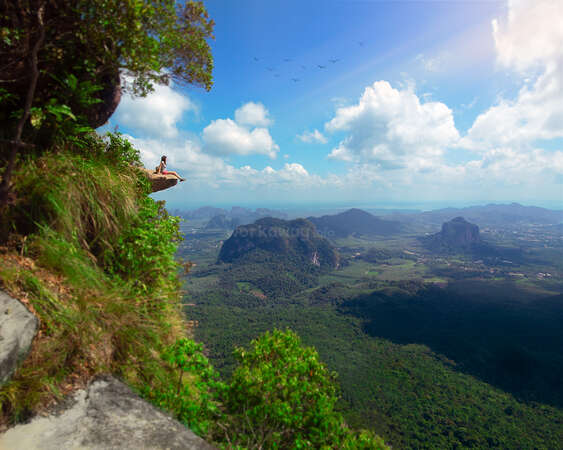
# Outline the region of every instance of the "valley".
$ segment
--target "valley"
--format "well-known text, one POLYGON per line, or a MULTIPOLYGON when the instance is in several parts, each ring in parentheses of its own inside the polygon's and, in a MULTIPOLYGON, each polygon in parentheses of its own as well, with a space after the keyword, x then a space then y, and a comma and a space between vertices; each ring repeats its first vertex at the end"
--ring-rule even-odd
POLYGON ((340 255, 338 268, 317 266, 261 254, 230 263, 217 263, 221 246, 232 231, 205 229, 206 221, 187 220, 181 224, 186 237, 177 254, 197 264, 185 279, 187 317, 198 322, 194 337, 204 342, 214 365, 227 377, 234 367, 233 346, 247 344, 266 329, 289 327, 298 333, 306 344, 315 346, 327 366, 338 373, 343 397, 340 407, 351 425, 372 428, 397 448, 492 447, 522 447, 555 448, 563 435, 563 326, 563 242, 551 224, 485 225, 480 237, 494 252, 440 251, 429 249, 421 238, 439 232, 439 226, 403 221, 400 232, 384 236, 354 233, 329 239, 340 255))

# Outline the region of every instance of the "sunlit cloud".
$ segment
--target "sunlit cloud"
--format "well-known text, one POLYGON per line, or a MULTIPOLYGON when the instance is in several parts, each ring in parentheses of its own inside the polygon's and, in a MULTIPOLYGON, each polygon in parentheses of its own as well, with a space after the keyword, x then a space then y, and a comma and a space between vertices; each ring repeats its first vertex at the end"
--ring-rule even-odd
POLYGON ((326 123, 325 128, 330 133, 344 132, 345 136, 328 157, 350 162, 376 164, 381 170, 402 168, 407 166, 428 164, 440 159, 448 145, 454 144, 460 137, 454 123, 452 112, 443 102, 421 102, 410 86, 402 90, 393 88, 387 81, 378 81, 367 87, 356 105, 338 108, 333 119, 326 123))
POLYGON ((145 97, 138 97, 134 98, 129 95, 124 95, 112 121, 130 128, 138 135, 170 139, 178 136, 179 131, 177 125, 183 114, 189 111, 198 112, 195 104, 186 96, 174 90, 172 85, 156 85, 154 91, 145 97))

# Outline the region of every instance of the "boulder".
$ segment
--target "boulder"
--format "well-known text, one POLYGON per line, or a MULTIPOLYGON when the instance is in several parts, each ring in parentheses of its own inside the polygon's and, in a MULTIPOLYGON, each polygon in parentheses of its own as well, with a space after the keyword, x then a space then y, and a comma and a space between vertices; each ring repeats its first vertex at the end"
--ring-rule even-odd
POLYGON ((142 169, 151 183, 152 187, 152 192, 156 192, 170 188, 174 186, 178 183, 178 179, 172 175, 168 175, 158 174, 153 170, 146 169, 142 169))
POLYGON ((96 378, 86 389, 77 391, 63 410, 46 417, 37 417, 29 423, 15 426, 0 436, 0 449, 50 450, 71 449, 105 449, 157 449, 210 450, 214 448, 179 422, 139 397, 128 386, 111 376, 107 375, 96 378))
POLYGON ((38 319, 21 303, 0 290, 0 385, 8 380, 16 369, 18 365, 27 355, 31 347, 32 342, 38 330, 38 319))

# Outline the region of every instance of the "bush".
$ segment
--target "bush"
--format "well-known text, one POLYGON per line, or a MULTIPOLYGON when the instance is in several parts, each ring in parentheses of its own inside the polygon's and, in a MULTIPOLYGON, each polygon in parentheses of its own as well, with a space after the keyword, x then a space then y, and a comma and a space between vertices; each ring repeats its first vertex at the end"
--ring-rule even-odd
POLYGON ((249 448, 385 448, 383 441, 366 431, 356 434, 347 427, 342 417, 334 408, 337 398, 336 373, 330 371, 320 362, 315 348, 302 346, 300 339, 292 330, 267 332, 254 341, 250 350, 237 348, 235 352, 239 365, 235 370, 225 396, 225 407, 228 413, 227 421, 231 436, 227 436, 229 443, 249 448))

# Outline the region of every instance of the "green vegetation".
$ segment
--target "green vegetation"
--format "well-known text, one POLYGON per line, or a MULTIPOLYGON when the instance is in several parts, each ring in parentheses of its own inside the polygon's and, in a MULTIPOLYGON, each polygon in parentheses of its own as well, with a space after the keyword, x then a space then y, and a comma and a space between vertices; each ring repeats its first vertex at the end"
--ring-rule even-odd
POLYGON ((335 377, 319 360, 316 351, 310 347, 303 347, 298 336, 289 330, 285 331, 274 330, 251 342, 251 349, 237 348, 235 354, 239 364, 235 371, 229 384, 222 382, 203 354, 201 345, 186 339, 178 341, 164 352, 163 358, 178 371, 178 376, 162 380, 159 386, 144 392, 148 397, 159 405, 170 410, 193 430, 228 448, 302 448, 383 449, 387 448, 383 441, 372 433, 365 430, 358 432, 350 430, 339 413, 334 410, 337 399, 335 377), (183 380, 184 374, 191 378, 190 382, 183 380))
MULTIPOLYGON (((96 374, 111 372, 125 380, 147 399, 169 411, 197 433, 220 446, 231 448, 386 448, 382 440, 369 431, 353 432, 334 409, 337 398, 333 374, 329 373, 312 348, 303 348, 295 333, 276 331, 257 340, 250 351, 237 349, 239 364, 230 383, 223 382, 202 352, 202 346, 187 338, 188 327, 182 311, 178 273, 182 264, 174 258, 179 240, 178 219, 168 215, 162 204, 149 198, 150 187, 143 173, 137 168, 138 154, 122 136, 110 134, 104 138, 89 136, 89 155, 81 155, 81 150, 49 152, 28 159, 14 175, 13 192, 17 201, 1 218, 0 227, 5 238, 0 249, 0 286, 25 302, 40 319, 41 329, 29 356, 11 379, 0 387, 0 424, 7 425, 20 421, 45 408, 54 400, 83 385, 96 374)), ((242 282, 240 288, 256 299, 261 292, 242 282)))
MULTIPOLYGON (((237 362, 231 352, 233 346, 245 345, 272 327, 289 327, 297 332, 306 344, 317 348, 322 361, 339 375, 342 397, 337 406, 350 426, 370 428, 398 448, 557 448, 563 434, 563 414, 560 409, 561 339, 561 301, 554 296, 561 286, 554 281, 536 282, 475 278, 481 272, 473 272, 458 281, 433 275, 435 266, 410 251, 406 253, 387 242, 377 243, 377 250, 367 252, 370 262, 363 258, 365 248, 374 246, 373 242, 356 240, 354 249, 340 249, 345 263, 341 269, 320 273, 308 283, 286 290, 269 289, 265 298, 252 294, 259 287, 276 286, 296 270, 288 261, 275 267, 245 260, 229 265, 200 265, 186 277, 188 314, 199 322, 195 336, 205 344, 212 362, 224 376, 229 377, 236 371, 237 362), (445 282, 449 286, 439 290, 428 282, 445 282)), ((473 263, 465 257, 438 260, 437 264, 459 271, 473 263)), ((185 256, 189 254, 181 245, 179 253, 185 256)))
POLYGON ((108 140, 92 139, 92 155, 89 160, 69 153, 45 154, 38 158, 32 158, 13 176, 17 203, 2 216, 1 228, 5 233, 0 279, 3 288, 26 300, 40 318, 41 330, 30 356, 10 381, 0 389, 3 422, 17 421, 47 404, 51 398, 83 382, 96 373, 113 371, 135 385, 146 383, 160 371, 167 370, 154 364, 154 352, 183 334, 186 322, 182 319, 174 256, 178 235, 176 219, 169 217, 164 209, 147 196, 150 187, 136 167, 130 165, 136 158, 130 159, 130 149, 117 135, 108 140), (132 258, 141 247, 150 258, 132 258))
POLYGON ((16 2, 2 2, 0 6, 0 53, 3 63, 3 69, 0 75, 0 157, 7 162, 0 185, 0 206, 10 201, 10 185, 12 173, 17 164, 17 156, 32 153, 37 154, 65 142, 73 141, 86 149, 90 146, 82 140, 92 129, 105 123, 120 101, 120 72, 126 73, 128 91, 142 96, 152 90, 154 83, 166 84, 171 80, 211 88, 213 61, 207 40, 212 37, 213 22, 201 2, 189 1, 179 4, 173 0, 153 1, 141 0, 24 0, 16 2))

